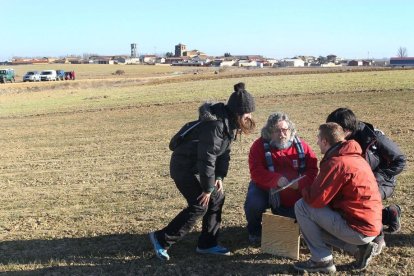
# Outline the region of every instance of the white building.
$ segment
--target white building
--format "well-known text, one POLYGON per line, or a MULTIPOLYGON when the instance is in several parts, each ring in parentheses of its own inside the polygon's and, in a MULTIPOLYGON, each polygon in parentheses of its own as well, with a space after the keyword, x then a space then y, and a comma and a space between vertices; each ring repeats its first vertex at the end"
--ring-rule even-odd
POLYGON ((285 59, 280 61, 280 66, 283 67, 303 67, 305 66, 305 62, 301 59, 285 59))

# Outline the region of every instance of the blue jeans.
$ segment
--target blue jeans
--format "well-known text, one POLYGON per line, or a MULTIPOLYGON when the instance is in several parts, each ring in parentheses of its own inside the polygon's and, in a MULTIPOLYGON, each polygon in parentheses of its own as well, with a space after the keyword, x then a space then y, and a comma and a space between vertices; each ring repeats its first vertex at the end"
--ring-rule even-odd
MULTIPOLYGON (((269 200, 269 191, 261 189, 251 181, 249 184, 248 190, 246 198, 244 205, 244 209, 247 222, 247 228, 250 235, 261 236, 262 224, 262 214, 270 207, 269 200)), ((288 217, 295 218, 294 207, 289 208, 287 207, 281 206, 275 210, 272 209, 272 213, 282 216, 288 217)))

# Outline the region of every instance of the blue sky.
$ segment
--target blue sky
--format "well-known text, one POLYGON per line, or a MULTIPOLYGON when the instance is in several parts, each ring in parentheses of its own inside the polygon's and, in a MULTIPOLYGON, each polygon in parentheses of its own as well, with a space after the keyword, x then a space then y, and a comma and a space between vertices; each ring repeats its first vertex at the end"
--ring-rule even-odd
POLYGON ((0 43, 0 61, 16 56, 62 56, 73 54, 93 53, 105 55, 130 54, 130 43, 137 43, 139 54, 174 52, 174 44, 185 43, 189 49, 197 49, 211 55, 222 55, 226 52, 233 54, 259 54, 269 57, 281 58, 299 55, 311 55, 315 56, 333 54, 347 58, 378 58, 395 56, 400 46, 406 47, 409 56, 414 56, 414 1, 351 0, 277 1, 258 0, 254 1, 240 0, 235 1, 217 0, 196 1, 180 0, 119 0, 115 1, 77 0, 62 1, 54 0, 0 0, 2 29, 0 43))

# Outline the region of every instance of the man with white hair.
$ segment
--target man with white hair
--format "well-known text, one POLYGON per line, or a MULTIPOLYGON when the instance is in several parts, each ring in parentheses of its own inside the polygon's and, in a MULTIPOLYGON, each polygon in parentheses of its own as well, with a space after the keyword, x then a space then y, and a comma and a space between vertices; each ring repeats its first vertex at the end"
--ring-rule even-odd
POLYGON ((297 136, 294 124, 285 113, 278 112, 270 115, 266 123, 261 132, 261 137, 254 142, 250 150, 249 159, 249 166, 251 178, 244 206, 250 243, 258 243, 261 239, 261 229, 262 215, 269 207, 275 215, 276 214, 288 217, 295 217, 294 210, 294 205, 301 197, 301 190, 305 187, 311 185, 318 172, 316 156, 308 144, 297 136), (287 188, 279 192, 275 192, 276 189, 284 187, 291 181, 301 176, 304 177, 287 188))

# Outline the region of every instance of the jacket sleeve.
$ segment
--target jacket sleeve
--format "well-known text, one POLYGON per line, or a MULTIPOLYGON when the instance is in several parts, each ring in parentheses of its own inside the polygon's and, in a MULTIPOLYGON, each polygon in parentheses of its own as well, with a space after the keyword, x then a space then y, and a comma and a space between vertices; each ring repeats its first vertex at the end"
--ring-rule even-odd
POLYGON ((204 125, 200 131, 199 138, 197 153, 197 165, 200 178, 201 187, 204 192, 211 192, 214 190, 215 180, 216 164, 217 156, 221 148, 223 140, 223 126, 221 122, 216 121, 212 121, 204 124, 204 125))
POLYGON ((255 184, 263 189, 268 190, 277 186, 277 181, 282 177, 282 174, 276 172, 272 172, 268 170, 267 165, 265 158, 265 153, 263 144, 263 140, 259 138, 253 144, 250 150, 249 157, 249 167, 250 171, 251 179, 255 184))
POLYGON ((223 154, 217 157, 216 164, 215 179, 222 179, 227 176, 228 168, 229 168, 230 156, 230 146, 223 154))
POLYGON ((314 181, 318 173, 317 160, 317 158, 315 154, 311 148, 307 143, 302 140, 302 144, 305 154, 306 165, 306 169, 304 174, 306 177, 299 181, 299 191, 300 191, 304 188, 310 186, 314 181))
POLYGON ((378 173, 385 177, 386 179, 391 180, 395 176, 402 172, 405 166, 406 162, 406 158, 398 146, 394 142, 384 135, 378 135, 376 144, 378 153, 380 160, 377 170, 373 170, 375 175, 378 173))
POLYGON ((341 168, 333 162, 334 158, 321 164, 320 172, 311 186, 303 188, 302 193, 303 198, 311 207, 316 208, 322 208, 328 205, 337 194, 341 188, 343 184, 347 182, 347 178, 348 176, 343 173, 341 168))

